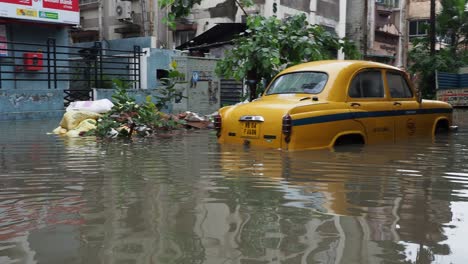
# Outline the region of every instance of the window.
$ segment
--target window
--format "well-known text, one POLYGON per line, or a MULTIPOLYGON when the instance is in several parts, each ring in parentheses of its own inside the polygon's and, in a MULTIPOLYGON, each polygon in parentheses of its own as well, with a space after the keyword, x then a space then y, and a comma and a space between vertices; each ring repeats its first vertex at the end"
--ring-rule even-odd
POLYGON ((387 79, 388 85, 390 92, 392 98, 412 98, 413 94, 405 79, 401 74, 397 73, 389 73, 391 72, 387 73, 387 79))
POLYGON ((282 75, 275 79, 266 93, 267 95, 271 94, 292 93, 302 93, 317 94, 321 92, 324 88, 327 82, 328 78, 327 74, 320 72, 298 72, 282 75))
POLYGON ((372 71, 367 71, 359 73, 353 80, 349 89, 349 96, 353 98, 384 98, 384 90, 383 86, 382 75, 380 71, 374 70, 372 71))
POLYGON ((409 36, 423 36, 428 34, 428 26, 429 28, 428 20, 415 20, 413 21, 409 21, 409 36))

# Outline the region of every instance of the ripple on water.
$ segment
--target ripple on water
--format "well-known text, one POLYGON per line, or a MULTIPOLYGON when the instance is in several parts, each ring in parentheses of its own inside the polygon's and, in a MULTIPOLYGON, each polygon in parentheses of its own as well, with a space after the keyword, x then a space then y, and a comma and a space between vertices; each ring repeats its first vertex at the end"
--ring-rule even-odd
POLYGON ((267 149, 249 149, 215 144, 215 134, 193 131, 169 137, 121 142, 98 143, 93 139, 65 139, 44 134, 57 123, 46 125, 39 122, 18 122, 4 127, 0 144, 0 263, 18 262, 63 263, 165 262, 194 263, 220 263, 269 262, 273 259, 283 263, 339 262, 344 259, 352 263, 404 262, 419 254, 426 253, 443 262, 467 263, 460 234, 467 233, 468 168, 467 123, 457 133, 440 137, 396 144, 373 145, 360 148, 344 148, 333 150, 286 152, 267 149))

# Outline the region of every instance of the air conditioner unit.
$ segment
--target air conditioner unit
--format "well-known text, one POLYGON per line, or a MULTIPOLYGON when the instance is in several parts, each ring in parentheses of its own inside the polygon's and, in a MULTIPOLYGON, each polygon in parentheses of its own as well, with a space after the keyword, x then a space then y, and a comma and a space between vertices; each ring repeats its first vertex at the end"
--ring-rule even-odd
POLYGON ((131 4, 133 4, 129 1, 118 0, 116 3, 115 13, 118 20, 131 20, 132 18, 132 8, 131 4))

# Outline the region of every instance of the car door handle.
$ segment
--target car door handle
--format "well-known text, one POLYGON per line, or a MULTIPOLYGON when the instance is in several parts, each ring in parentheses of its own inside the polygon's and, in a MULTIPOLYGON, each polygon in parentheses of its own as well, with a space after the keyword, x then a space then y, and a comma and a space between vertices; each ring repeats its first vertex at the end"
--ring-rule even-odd
POLYGON ((393 105, 396 106, 400 106, 403 105, 399 102, 394 102, 393 105))
POLYGON ((357 106, 362 106, 358 103, 351 103, 351 105, 352 107, 357 106))

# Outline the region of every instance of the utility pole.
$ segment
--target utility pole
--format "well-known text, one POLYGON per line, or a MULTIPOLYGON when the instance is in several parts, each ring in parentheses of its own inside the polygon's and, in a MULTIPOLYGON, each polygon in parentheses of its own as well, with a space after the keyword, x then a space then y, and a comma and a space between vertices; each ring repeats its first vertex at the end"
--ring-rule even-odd
MULTIPOLYGON (((430 30, 429 34, 430 38, 430 55, 432 59, 435 59, 436 49, 435 51, 436 37, 436 14, 435 10, 436 4, 435 0, 431 0, 430 3, 430 30)), ((430 80, 431 80, 430 90, 428 91, 430 95, 435 95, 436 79, 435 72, 432 72, 430 80)))
POLYGON ((435 9, 436 3, 435 5, 435 0, 431 0, 430 5, 430 33, 429 31, 430 37, 430 52, 431 56, 434 56, 435 54, 436 33, 436 20, 435 9))
POLYGON ((98 35, 99 33, 98 37, 99 41, 102 41, 103 39, 103 18, 102 20, 103 12, 103 4, 102 0, 99 0, 98 3, 98 35))
POLYGON ((146 1, 144 0, 140 0, 141 14, 142 20, 141 24, 142 30, 142 36, 146 37, 147 35, 147 23, 146 25, 148 18, 147 20, 147 16, 146 1))

